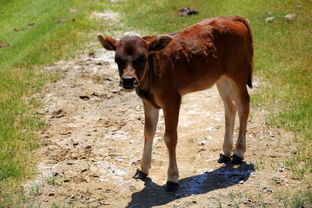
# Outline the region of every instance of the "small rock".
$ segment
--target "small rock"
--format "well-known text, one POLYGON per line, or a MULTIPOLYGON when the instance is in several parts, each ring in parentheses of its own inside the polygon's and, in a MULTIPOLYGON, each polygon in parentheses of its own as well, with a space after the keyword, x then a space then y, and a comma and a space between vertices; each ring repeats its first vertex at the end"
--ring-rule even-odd
POLYGON ((267 187, 263 187, 262 190, 264 193, 273 193, 273 190, 267 187))
POLYGON ((137 105, 135 109, 136 111, 140 111, 141 110, 141 106, 139 105, 137 105))
POLYGON ((272 17, 268 17, 264 20, 266 21, 264 22, 271 23, 275 20, 275 17, 273 16, 272 17))
POLYGON ((57 21, 58 24, 63 24, 67 22, 67 20, 63 18, 59 19, 57 21))
POLYGON ((140 164, 141 160, 137 159, 136 159, 130 163, 131 166, 135 166, 139 164, 140 164))
POLYGON ((90 95, 97 97, 100 97, 100 94, 96 92, 94 92, 90 95))
POLYGON ((83 95, 79 96, 80 99, 85 100, 85 101, 90 99, 90 97, 86 95, 83 95))
POLYGON ((55 196, 55 193, 51 192, 53 193, 49 193, 48 196, 55 196))
POLYGON ((276 177, 274 177, 270 180, 274 181, 277 185, 282 185, 284 181, 283 179, 275 176, 276 177))
POLYGON ((9 46, 9 43, 5 42, 0 42, 0 48, 7 47, 9 46))
POLYGON ((60 118, 65 116, 66 112, 61 109, 57 110, 52 112, 52 117, 50 118, 60 118))
POLYGON ((182 8, 177 11, 177 15, 180 16, 188 16, 195 15, 199 13, 200 12, 196 10, 188 7, 184 8, 182 8))
POLYGON ((300 180, 301 178, 298 176, 292 176, 292 179, 296 180, 300 180))
POLYGON ((90 177, 99 178, 100 176, 94 173, 95 174, 91 174, 89 175, 90 177))
POLYGON ((286 168, 288 167, 282 166, 281 166, 278 168, 278 172, 283 172, 288 169, 286 168))
POLYGON ((89 169, 84 168, 86 169, 82 169, 81 172, 82 173, 87 171, 89 169))
POLYGON ((68 10, 69 12, 75 14, 73 13, 77 13, 77 9, 73 8, 69 8, 68 10))
POLYGON ((289 22, 293 22, 295 19, 296 15, 294 14, 288 14, 284 16, 284 19, 289 22))
POLYGON ((64 179, 65 184, 66 183, 71 181, 68 179, 64 179))
POLYGON ((198 151, 198 153, 204 151, 206 151, 206 149, 204 148, 200 148, 198 151))
POLYGON ((69 131, 64 131, 66 132, 61 132, 60 135, 70 135, 72 133, 69 131))

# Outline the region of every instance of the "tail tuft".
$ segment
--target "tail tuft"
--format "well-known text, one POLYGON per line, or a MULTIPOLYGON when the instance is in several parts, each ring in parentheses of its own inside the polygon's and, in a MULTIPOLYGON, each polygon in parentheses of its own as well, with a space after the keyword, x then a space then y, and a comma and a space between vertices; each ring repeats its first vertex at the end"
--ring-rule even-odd
POLYGON ((248 87, 251 88, 253 87, 252 82, 252 78, 253 77, 249 76, 247 82, 248 87))

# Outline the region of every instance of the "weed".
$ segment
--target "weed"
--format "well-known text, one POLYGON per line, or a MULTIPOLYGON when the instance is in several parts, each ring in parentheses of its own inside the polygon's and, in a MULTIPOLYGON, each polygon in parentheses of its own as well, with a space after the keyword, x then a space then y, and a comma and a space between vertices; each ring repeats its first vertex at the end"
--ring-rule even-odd
POLYGON ((52 176, 52 177, 47 178, 47 183, 50 185, 54 185, 52 186, 58 185, 56 178, 52 176))
POLYGON ((39 195, 40 193, 40 185, 36 183, 32 184, 29 188, 29 192, 30 196, 34 197, 39 195))

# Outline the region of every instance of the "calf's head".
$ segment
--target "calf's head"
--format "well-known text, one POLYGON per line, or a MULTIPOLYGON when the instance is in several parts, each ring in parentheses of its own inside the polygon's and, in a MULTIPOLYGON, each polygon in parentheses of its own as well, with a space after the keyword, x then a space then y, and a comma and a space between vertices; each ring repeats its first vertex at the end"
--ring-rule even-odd
POLYGON ((128 89, 134 89, 141 84, 140 83, 144 78, 147 70, 148 64, 148 55, 152 53, 163 49, 171 42, 172 38, 169 36, 147 36, 142 38, 137 36, 126 36, 118 41, 109 36, 104 36, 99 34, 97 37, 105 49, 115 51, 115 62, 117 63, 120 77, 120 84, 123 88, 128 89))

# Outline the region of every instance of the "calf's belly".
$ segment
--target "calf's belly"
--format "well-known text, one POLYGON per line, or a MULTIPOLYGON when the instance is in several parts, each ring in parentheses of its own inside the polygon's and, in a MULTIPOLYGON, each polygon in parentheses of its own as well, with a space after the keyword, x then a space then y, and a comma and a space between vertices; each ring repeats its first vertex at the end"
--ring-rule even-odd
POLYGON ((189 76, 190 78, 182 83, 179 91, 181 95, 183 95, 194 92, 205 90, 211 88, 216 82, 220 77, 222 75, 219 73, 208 73, 204 74, 204 73, 195 77, 189 76))

